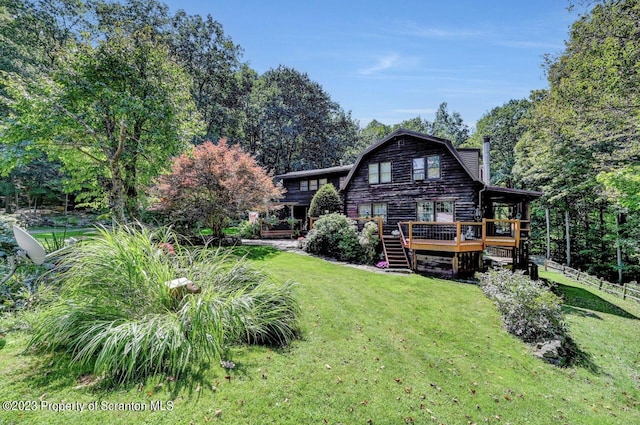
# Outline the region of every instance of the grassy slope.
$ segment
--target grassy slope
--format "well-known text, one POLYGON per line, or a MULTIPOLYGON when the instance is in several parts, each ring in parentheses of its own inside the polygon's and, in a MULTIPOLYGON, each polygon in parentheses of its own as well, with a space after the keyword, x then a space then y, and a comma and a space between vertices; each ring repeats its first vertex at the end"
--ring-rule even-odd
MULTIPOLYGON (((166 412, 117 412, 81 413, 84 423, 262 423, 267 424, 332 423, 432 423, 461 424, 471 423, 602 424, 639 423, 640 378, 638 371, 640 348, 638 338, 640 307, 609 296, 596 296, 579 285, 563 281, 559 289, 567 294, 567 317, 574 337, 591 358, 590 368, 558 369, 532 357, 527 347, 502 330, 500 319, 492 305, 476 286, 416 276, 398 276, 362 271, 295 254, 273 252, 261 247, 252 251, 253 260, 276 278, 297 280, 303 309, 303 339, 284 350, 238 347, 231 355, 237 366, 226 380, 224 370, 215 364, 189 388, 156 380, 139 387, 110 391, 76 388, 78 372, 55 370, 45 376, 50 361, 17 355, 25 344, 19 333, 8 333, 7 344, 0 352, 0 399, 64 401, 89 403, 94 400, 123 403, 174 400, 174 410, 166 412)), ((0 422, 63 423, 78 419, 78 412, 0 412, 0 422)))

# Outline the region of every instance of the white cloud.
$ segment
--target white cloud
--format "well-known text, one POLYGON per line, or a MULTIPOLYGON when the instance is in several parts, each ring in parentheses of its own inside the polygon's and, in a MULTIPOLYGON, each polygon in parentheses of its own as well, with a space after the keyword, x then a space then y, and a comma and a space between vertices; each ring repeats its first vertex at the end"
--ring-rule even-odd
POLYGON ((392 53, 387 55, 378 57, 376 63, 370 67, 359 70, 359 74, 367 75, 374 74, 397 66, 400 60, 400 56, 396 53, 392 53))
POLYGON ((395 69, 399 68, 410 69, 415 67, 420 61, 418 57, 402 56, 396 52, 376 57, 374 64, 368 67, 359 69, 358 73, 362 75, 374 75, 390 69, 395 69))

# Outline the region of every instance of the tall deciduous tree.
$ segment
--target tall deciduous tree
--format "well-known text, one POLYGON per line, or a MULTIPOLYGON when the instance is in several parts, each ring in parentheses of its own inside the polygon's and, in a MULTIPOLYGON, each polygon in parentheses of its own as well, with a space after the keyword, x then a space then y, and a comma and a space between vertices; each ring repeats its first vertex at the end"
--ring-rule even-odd
POLYGON ((160 201, 155 208, 167 214, 175 222, 193 227, 199 224, 211 228, 215 236, 220 236, 229 219, 246 213, 251 210, 267 210, 271 202, 279 199, 283 192, 282 187, 274 185, 271 175, 258 165, 254 158, 242 150, 239 145, 229 146, 223 138, 216 145, 209 141, 195 147, 187 154, 183 154, 173 161, 171 173, 161 177, 155 191, 160 201))
POLYGON ((202 116, 206 127, 201 140, 216 140, 222 137, 237 140, 241 137, 244 118, 243 104, 257 75, 246 66, 240 63, 241 48, 225 35, 222 26, 209 15, 205 18, 188 15, 183 11, 178 11, 171 21, 170 40, 173 52, 178 61, 183 65, 193 80, 191 91, 197 107, 202 116))
POLYGON ((307 75, 290 68, 281 66, 264 73, 254 84, 249 99, 247 116, 242 147, 255 154, 257 160, 269 170, 279 174, 297 170, 327 167, 338 165, 348 145, 355 142, 358 128, 349 113, 344 112, 316 82, 311 81, 307 75))
POLYGON ((468 126, 463 121, 461 115, 457 112, 449 113, 447 103, 443 102, 439 106, 436 112, 434 121, 430 125, 430 129, 429 133, 432 135, 450 140, 454 146, 461 146, 469 137, 470 131, 468 126))
POLYGON ((154 35, 151 28, 142 28, 132 33, 115 30, 107 36, 96 41, 88 40, 64 48, 65 57, 54 70, 33 80, 28 80, 13 74, 7 81, 10 94, 12 112, 10 125, 4 127, 4 137, 17 143, 28 140, 62 161, 71 170, 70 177, 78 182, 106 180, 107 185, 92 185, 107 189, 108 201, 116 220, 123 221, 128 217, 137 215, 139 188, 160 172, 170 157, 179 153, 192 136, 196 115, 189 91, 190 82, 180 67, 172 59, 165 44, 154 35))
POLYGON ((515 147, 527 128, 524 124, 522 119, 532 105, 528 98, 518 100, 512 100, 499 107, 494 108, 480 119, 476 126, 476 131, 464 145, 475 147, 482 147, 482 138, 486 135, 491 136, 491 180, 492 184, 513 188, 516 184, 513 172, 513 168, 515 164, 515 147))
POLYGON ((568 213, 570 235, 571 257, 578 264, 598 269, 603 275, 614 270, 620 279, 622 270, 627 277, 638 277, 639 262, 634 256, 640 244, 632 238, 633 230, 627 223, 638 223, 637 212, 623 210, 607 184, 615 183, 606 176, 623 177, 619 182, 629 180, 624 178, 640 160, 640 72, 640 2, 636 0, 600 1, 572 26, 565 50, 560 56, 547 58, 546 64, 550 88, 535 99, 528 132, 518 145, 518 169, 523 179, 537 185, 546 192, 549 205, 568 213))

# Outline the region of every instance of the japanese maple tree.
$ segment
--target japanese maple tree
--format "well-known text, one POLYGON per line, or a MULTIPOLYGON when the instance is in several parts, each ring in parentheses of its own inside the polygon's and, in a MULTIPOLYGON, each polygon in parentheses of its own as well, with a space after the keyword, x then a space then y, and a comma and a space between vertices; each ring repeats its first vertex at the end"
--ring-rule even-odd
POLYGON ((228 145, 226 139, 222 139, 216 144, 209 141, 195 147, 190 151, 174 159, 170 173, 161 177, 155 189, 159 202, 155 209, 165 212, 173 221, 192 226, 199 224, 212 228, 214 236, 222 236, 222 231, 232 217, 240 216, 251 210, 266 210, 271 202, 280 199, 285 189, 273 183, 272 176, 259 166, 253 157, 244 151, 237 145, 228 145))

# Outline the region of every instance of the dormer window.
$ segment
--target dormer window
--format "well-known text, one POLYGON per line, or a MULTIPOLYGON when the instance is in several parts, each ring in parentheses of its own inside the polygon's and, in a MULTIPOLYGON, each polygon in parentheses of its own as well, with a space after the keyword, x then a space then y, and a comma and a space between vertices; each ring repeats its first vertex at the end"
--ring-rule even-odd
POLYGON ((441 177, 440 160, 440 156, 436 155, 432 156, 427 156, 427 179, 437 179, 441 177))
POLYGON ((420 181, 425 179, 425 159, 423 158, 414 158, 413 161, 413 180, 416 181, 420 181))
POLYGON ((391 183, 392 179, 391 162, 382 162, 378 163, 369 163, 369 184, 391 183))

